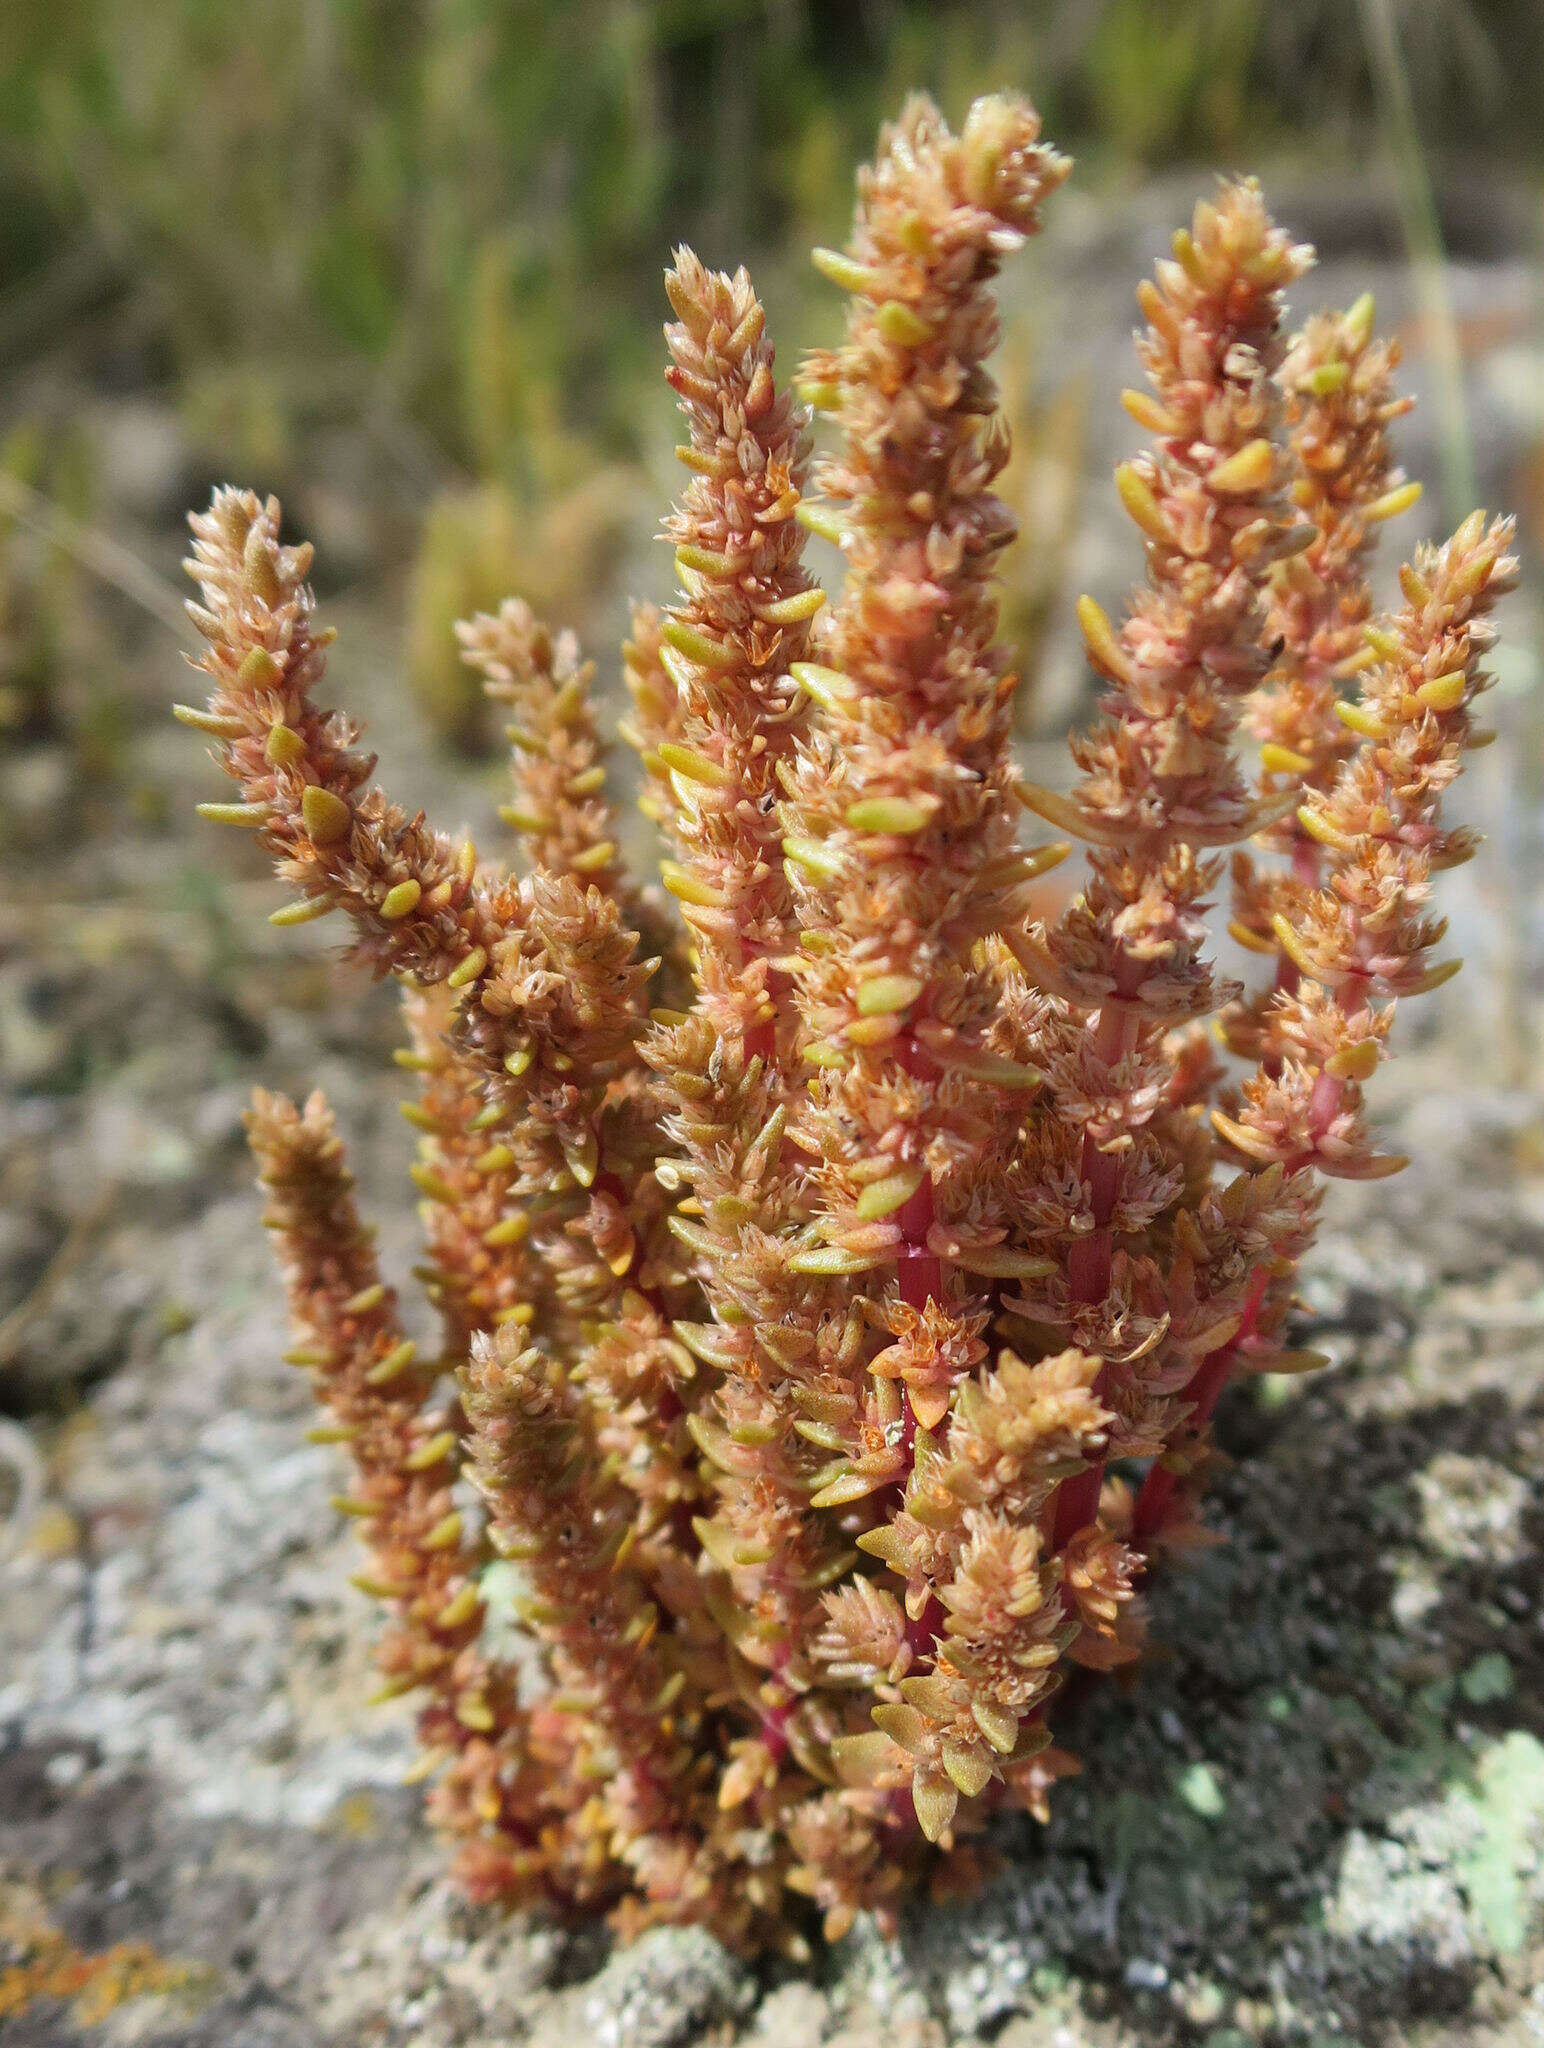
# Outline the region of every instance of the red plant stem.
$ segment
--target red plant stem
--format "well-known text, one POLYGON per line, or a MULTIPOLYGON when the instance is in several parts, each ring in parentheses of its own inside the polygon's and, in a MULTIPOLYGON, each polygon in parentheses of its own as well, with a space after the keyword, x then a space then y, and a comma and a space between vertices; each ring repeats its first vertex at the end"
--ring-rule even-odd
POLYGON ((1321 848, 1304 834, 1300 833, 1294 842, 1292 860, 1294 879, 1307 889, 1314 890, 1320 885, 1322 862, 1321 848))
MULTIPOLYGON (((1091 1134, 1084 1134, 1079 1173, 1089 1189, 1094 1228, 1070 1248, 1067 1265, 1069 1293, 1072 1301, 1090 1304, 1102 1300, 1110 1288, 1113 1260, 1113 1234, 1110 1224, 1119 1190, 1120 1166, 1119 1155, 1101 1148, 1091 1134)), ((1133 1048, 1137 1027, 1135 1016, 1122 997, 1134 994, 1140 971, 1123 956, 1116 976, 1116 997, 1101 1009, 1094 1031, 1095 1054, 1105 1066, 1113 1066, 1133 1048)), ((1096 1517, 1105 1463, 1098 1459, 1057 1490, 1053 1545, 1058 1551, 1096 1517)), ((1107 1366, 1094 1385, 1097 1394, 1107 1382, 1107 1366)))
POLYGON ((898 1284, 902 1302, 919 1311, 932 1301, 942 1297, 942 1261, 926 1248, 926 1238, 934 1217, 934 1201, 931 1180, 926 1177, 916 1191, 896 1214, 903 1237, 898 1254, 898 1284))
MULTIPOLYGON (((1267 1273, 1258 1267, 1252 1276, 1240 1330, 1225 1344, 1204 1357, 1185 1390, 1193 1406, 1188 1425, 1194 1430, 1202 1429, 1209 1421, 1244 1341, 1252 1335, 1265 1292, 1267 1273)), ((1151 1538, 1161 1528, 1179 1476, 1172 1466, 1156 1458, 1143 1481, 1134 1510, 1133 1535, 1139 1541, 1151 1538)))
MULTIPOLYGON (((927 1238, 935 1216, 934 1194, 930 1176, 925 1174, 921 1184, 895 1215, 902 1236, 898 1254, 898 1285, 902 1301, 917 1310, 942 1297, 942 1261, 927 1249, 927 1238)), ((913 1078, 928 1079, 935 1068, 910 1031, 904 1034, 897 1045, 897 1063, 913 1078)))

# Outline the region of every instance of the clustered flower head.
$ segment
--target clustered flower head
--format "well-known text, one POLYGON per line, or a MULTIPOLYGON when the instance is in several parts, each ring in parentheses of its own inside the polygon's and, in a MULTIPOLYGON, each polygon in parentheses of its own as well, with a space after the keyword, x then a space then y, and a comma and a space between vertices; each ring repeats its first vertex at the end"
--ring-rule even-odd
POLYGON ((684 414, 686 487, 666 524, 681 588, 672 606, 638 609, 624 654, 629 721, 676 919, 624 875, 585 660, 516 598, 459 628, 463 652, 510 715, 512 860, 484 859, 386 800, 346 718, 317 706, 327 643, 276 503, 224 488, 192 523, 208 707, 182 707, 238 787, 205 814, 256 831, 292 894, 276 924, 343 913, 357 955, 403 982, 429 1292, 441 1340, 415 1349, 378 1274, 329 1110, 259 1094, 249 1122, 304 1366, 356 1475, 339 1503, 366 1535, 365 1590, 384 1603, 383 1692, 416 1694, 432 1808, 476 1897, 608 1908, 621 1929, 694 1919, 745 1947, 839 1937, 863 1909, 888 1924, 907 1885, 970 1883, 994 1810, 1045 1811, 1074 1758, 1053 1739, 1065 1676, 1141 1657, 1143 1584, 1161 1550, 1194 1541, 1214 1405, 1230 1377, 1315 1365, 1288 1340, 1292 1276, 1316 1226, 1318 1176, 1391 1172, 1366 1127, 1362 1090, 1387 1052, 1395 1001, 1446 979, 1431 878, 1475 851, 1441 806, 1466 749, 1512 529, 1477 514, 1401 571, 1402 609, 1378 619, 1367 580, 1373 534, 1417 495, 1392 467, 1386 428, 1404 409, 1368 300, 1284 336, 1284 299, 1312 259, 1273 223, 1253 181, 1223 184, 1141 289, 1143 389, 1124 398, 1152 446, 1116 472, 1147 568, 1118 623, 1086 597, 1077 613, 1104 696, 1065 793, 1025 784, 1012 754, 1013 657, 997 640, 994 566, 1013 525, 992 487, 1009 454, 988 362, 998 334, 992 281, 1068 173, 1024 101, 989 97, 953 135, 927 100, 911 101, 860 178, 852 242, 814 260, 849 299, 845 338, 782 390, 753 286, 676 253, 667 376, 684 414), (1084 886, 1049 918, 1036 883, 1071 847, 1020 843, 1023 810, 1086 846, 1084 886), (1208 920, 1232 851, 1232 934, 1267 965, 1249 994, 1217 971, 1208 920), (514 1669, 483 1641, 495 1564, 540 1655, 514 1669), (846 583, 832 604, 803 560, 810 532, 842 550, 846 583), (831 451, 811 469, 813 411, 832 419, 831 451))

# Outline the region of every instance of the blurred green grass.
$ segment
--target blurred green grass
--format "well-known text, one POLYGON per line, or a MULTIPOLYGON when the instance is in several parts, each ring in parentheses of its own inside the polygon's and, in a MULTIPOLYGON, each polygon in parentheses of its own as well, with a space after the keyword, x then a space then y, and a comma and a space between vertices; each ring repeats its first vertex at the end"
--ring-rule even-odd
MULTIPOLYGON (((90 376, 171 403, 206 469, 284 488, 306 484, 319 430, 358 432, 389 448, 403 497, 398 536, 425 607, 460 601, 442 567, 457 508, 494 507, 483 577, 541 553, 548 511, 567 556, 558 609, 604 571, 621 493, 592 484, 641 460, 658 410, 659 273, 673 243, 686 238, 718 264, 755 256, 792 311, 782 331, 798 342, 807 244, 842 237, 853 166, 908 88, 929 87, 953 112, 987 86, 1029 89, 1057 140, 1078 152, 1085 189, 1122 189, 1151 168, 1187 159, 1229 168, 1287 155, 1364 167, 1378 147, 1380 104, 1355 5, 1335 0, 811 0, 65 0, 7 0, 0 8, 0 432, 35 485, 59 424, 39 421, 29 371, 91 329, 90 376)), ((1391 0, 1424 146, 1538 162, 1544 130, 1544 10, 1533 0, 1391 0)), ((427 705, 447 735, 466 721, 452 670, 414 665, 427 705)), ((32 652, 47 639, 47 619, 28 624, 32 652)), ((431 644, 438 613, 410 635, 431 644)))
MULTIPOLYGON (((1029 85, 1057 135, 1091 156, 1094 175, 1189 156, 1221 163, 1286 144, 1353 149, 1374 105, 1354 9, 1328 1, 1203 0, 834 5, 795 0, 264 0, 10 0, 0 14, 0 286, 6 301, 92 245, 102 286, 134 296, 169 372, 231 436, 246 431, 268 455, 283 442, 285 400, 337 389, 336 404, 399 406, 444 455, 478 476, 518 479, 543 416, 625 447, 638 378, 654 374, 657 277, 671 240, 688 235, 716 260, 836 233, 848 208, 848 167, 868 150, 876 121, 911 86, 930 86, 952 105, 990 83, 1029 85), (211 382, 245 388, 244 403, 215 404, 211 382)), ((1400 28, 1418 85, 1428 139, 1539 150, 1544 68, 1522 60, 1544 46, 1536 0, 1473 9, 1459 0, 1403 0, 1400 28)))

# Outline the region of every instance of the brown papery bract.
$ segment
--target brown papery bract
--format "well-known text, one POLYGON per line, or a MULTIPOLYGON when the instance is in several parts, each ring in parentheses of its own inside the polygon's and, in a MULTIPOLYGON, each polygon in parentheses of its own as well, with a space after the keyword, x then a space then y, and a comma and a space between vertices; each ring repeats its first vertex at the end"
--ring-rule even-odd
POLYGON ((666 377, 682 410, 684 487, 664 526, 680 586, 670 606, 636 606, 622 662, 647 815, 667 842, 659 890, 625 874, 588 660, 515 596, 457 631, 510 724, 512 865, 480 858, 388 800, 347 719, 318 705, 327 640, 276 503, 224 488, 192 523, 208 706, 180 707, 238 787, 206 815, 256 832, 291 894, 277 924, 342 913, 357 957, 403 981, 428 1291, 440 1346, 415 1349, 380 1276, 327 1106, 259 1094, 249 1123, 303 1366, 354 1472, 337 1504, 366 1537, 364 1588, 384 1604, 383 1693, 415 1692, 431 1812, 476 1898, 608 1911, 620 1931, 698 1920, 738 1947, 803 1955, 868 1912, 887 1930, 908 1885, 958 1892, 987 1868, 974 1834, 1002 1806, 1046 1818, 1056 1782, 1079 1767, 1051 1730, 1065 1676, 1139 1663, 1148 1640, 1141 1588, 1157 1557, 1196 1545, 1215 1403, 1233 1375, 1322 1363, 1290 1343, 1293 1276, 1317 1224, 1320 1175, 1374 1178, 1402 1165, 1372 1137, 1363 1090, 1391 1048, 1395 1003, 1447 979, 1434 882, 1478 845, 1442 808, 1468 750, 1512 529, 1477 514, 1401 570, 1402 609, 1379 619, 1368 581, 1374 539, 1418 494, 1393 465, 1394 350, 1375 338, 1370 300, 1283 337, 1286 298, 1309 264, 1249 179, 1220 186, 1141 288, 1143 389, 1124 401, 1152 444, 1115 475, 1146 569, 1118 622, 1085 597, 1077 616, 1104 694, 1065 791, 1025 783, 1012 755, 1013 655, 998 641, 994 567, 1013 528, 993 488, 1009 449, 988 365, 998 332, 993 280, 1068 174, 1024 100, 978 100, 956 135, 928 100, 910 100, 860 177, 851 241, 814 259, 848 301, 845 337, 779 385, 765 310, 749 280, 674 254, 666 377), (1047 924, 1031 884, 1072 849, 1019 842, 1023 809, 1088 849, 1083 886, 1047 924), (1267 970, 1247 996, 1216 969, 1213 900, 1233 849, 1232 934, 1267 970), (809 533, 841 551, 846 582, 830 603, 803 557, 809 533), (527 1633, 516 1671, 496 1650, 490 1606, 527 1633), (836 431, 813 459, 812 413, 836 431))

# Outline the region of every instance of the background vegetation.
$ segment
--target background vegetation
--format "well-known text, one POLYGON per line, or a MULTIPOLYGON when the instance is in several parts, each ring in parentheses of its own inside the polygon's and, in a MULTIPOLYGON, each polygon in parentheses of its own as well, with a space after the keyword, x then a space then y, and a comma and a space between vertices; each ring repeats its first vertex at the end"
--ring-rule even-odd
MULTIPOLYGON (((1288 159, 1361 177, 1377 161, 1395 166, 1410 246, 1434 249, 1426 180, 1457 159, 1538 165, 1544 132, 1544 12, 1528 0, 928 0, 264 0, 10 0, 0 15, 0 715, 13 729, 52 715, 67 690, 81 563, 124 509, 82 419, 81 392, 148 401, 175 414, 179 474, 163 481, 167 501, 229 474, 281 489, 328 542, 323 575, 393 574, 413 680, 445 738, 475 745, 480 721, 448 650, 448 618, 517 584, 558 616, 582 624, 628 533, 647 529, 656 492, 628 486, 668 428, 658 397, 659 272, 677 238, 725 264, 753 252, 788 352, 803 339, 804 249, 842 233, 853 165, 908 87, 928 86, 952 109, 989 84, 1030 87, 1055 137, 1079 153, 1079 191, 1120 195, 1152 171, 1184 160, 1225 167, 1288 159)), ((1081 447, 1073 403, 1039 408, 1035 361, 1026 353, 1013 397, 1029 452, 1047 435, 1037 520, 1051 560, 1081 447)), ((100 676, 75 717, 101 766, 121 719, 100 676)), ((1462 484, 1458 421, 1445 416, 1448 472, 1462 484)), ((1027 591, 1017 624, 1032 628, 1049 595, 1027 591)))
MULTIPOLYGON (((1376 142, 1377 94, 1365 54, 1364 8, 1328 0, 1272 8, 1262 0, 866 0, 267 0, 9 1, 0 24, 0 348, 58 333, 55 321, 92 299, 115 298, 125 331, 178 386, 208 434, 273 461, 315 406, 408 422, 444 460, 523 483, 549 481, 529 447, 557 422, 626 445, 634 378, 654 373, 657 275, 670 238, 687 235, 715 260, 835 233, 848 210, 848 169, 906 88, 924 84, 953 105, 989 83, 1030 82, 1051 130, 1084 153, 1083 175, 1114 181, 1184 155, 1219 164, 1289 151, 1364 160, 1376 142)), ((1398 25, 1430 146, 1537 154, 1544 129, 1544 19, 1531 0, 1397 0, 1398 25)))

